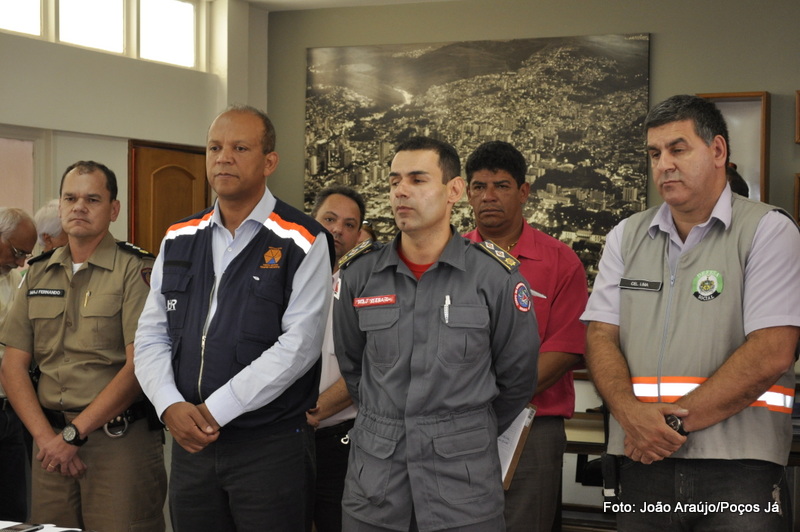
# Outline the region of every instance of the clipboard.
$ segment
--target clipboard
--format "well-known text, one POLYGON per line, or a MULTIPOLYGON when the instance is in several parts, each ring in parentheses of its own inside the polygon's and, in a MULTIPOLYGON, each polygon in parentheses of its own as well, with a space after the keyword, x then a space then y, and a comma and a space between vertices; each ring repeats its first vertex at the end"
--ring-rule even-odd
POLYGON ((509 489, 521 454, 524 448, 536 411, 536 406, 532 404, 528 404, 518 415, 509 427, 498 438, 498 450, 502 471, 503 487, 505 491, 509 489))

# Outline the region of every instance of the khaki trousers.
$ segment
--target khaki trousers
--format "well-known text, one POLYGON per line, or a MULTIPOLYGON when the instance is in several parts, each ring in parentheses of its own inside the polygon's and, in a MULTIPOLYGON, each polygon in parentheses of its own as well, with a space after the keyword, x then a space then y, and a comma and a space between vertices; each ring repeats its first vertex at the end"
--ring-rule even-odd
MULTIPOLYGON (((101 429, 89 434, 87 443, 79 448, 78 455, 88 467, 84 476, 78 479, 63 476, 58 472, 47 472, 34 457, 32 468, 32 502, 31 521, 104 532, 162 532, 165 528, 163 512, 167 483, 163 454, 163 431, 149 431, 147 420, 141 419, 132 423, 123 437, 112 439, 101 429)), ((33 453, 35 457, 39 450, 35 443, 33 453)))

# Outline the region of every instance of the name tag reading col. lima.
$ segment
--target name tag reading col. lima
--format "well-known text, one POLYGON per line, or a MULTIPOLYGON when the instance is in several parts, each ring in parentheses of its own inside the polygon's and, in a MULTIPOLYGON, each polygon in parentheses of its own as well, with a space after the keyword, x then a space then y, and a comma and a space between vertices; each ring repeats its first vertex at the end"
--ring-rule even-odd
POLYGON ((621 278, 618 284, 619 288, 636 290, 655 291, 660 291, 663 284, 661 281, 656 281, 637 279, 631 279, 621 278))

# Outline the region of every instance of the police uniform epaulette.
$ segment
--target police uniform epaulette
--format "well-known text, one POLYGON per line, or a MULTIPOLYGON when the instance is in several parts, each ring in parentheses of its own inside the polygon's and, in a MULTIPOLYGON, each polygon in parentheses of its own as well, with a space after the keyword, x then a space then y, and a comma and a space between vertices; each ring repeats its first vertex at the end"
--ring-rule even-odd
POLYGON ((509 272, 516 271, 520 263, 519 261, 508 252, 504 250, 493 242, 491 241, 479 242, 473 244, 479 248, 479 249, 495 259, 506 268, 509 272))
POLYGON ((380 243, 375 242, 371 240, 367 240, 360 243, 353 248, 340 259, 339 264, 339 269, 345 269, 357 258, 382 247, 380 243))
POLYGON ((123 241, 117 241, 116 243, 119 248, 123 250, 127 251, 141 257, 154 258, 156 257, 153 254, 145 250, 144 249, 129 242, 123 241))
POLYGON ((27 261, 27 264, 32 264, 49 258, 58 248, 54 248, 50 250, 42 253, 32 258, 27 261))

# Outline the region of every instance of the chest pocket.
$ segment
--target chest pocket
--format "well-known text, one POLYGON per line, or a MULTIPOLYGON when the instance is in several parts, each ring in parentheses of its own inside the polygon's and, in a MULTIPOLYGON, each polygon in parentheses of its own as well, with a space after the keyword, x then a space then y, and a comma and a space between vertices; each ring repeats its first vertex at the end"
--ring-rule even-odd
POLYGON ((399 329, 397 325, 400 311, 399 307, 375 307, 371 308, 361 308, 358 313, 360 330, 366 334, 365 356, 370 363, 376 366, 385 368, 392 367, 397 361, 399 357, 399 329))
POLYGON ((269 345, 273 344, 280 335, 280 324, 284 311, 285 299, 284 287, 281 279, 268 277, 264 279, 262 275, 259 280, 253 279, 249 287, 241 325, 243 338, 263 342, 269 345))
POLYGON ((36 353, 43 353, 47 352, 55 346, 51 345, 62 336, 63 324, 63 315, 66 303, 65 297, 46 297, 36 296, 34 297, 29 297, 28 306, 28 313, 34 332, 34 349, 36 353))
POLYGON ((462 367, 472 365, 478 360, 490 353, 489 311, 487 307, 482 305, 450 305, 445 319, 445 307, 440 307, 440 314, 439 342, 437 356, 444 365, 450 367, 462 367))
POLYGON ((86 347, 92 349, 118 349, 124 345, 121 314, 122 298, 121 294, 91 294, 80 308, 81 321, 79 325, 81 329, 80 342, 86 347))

